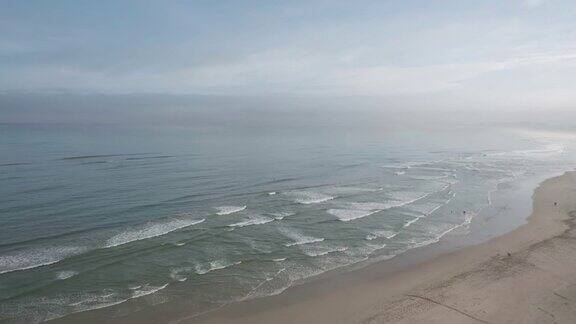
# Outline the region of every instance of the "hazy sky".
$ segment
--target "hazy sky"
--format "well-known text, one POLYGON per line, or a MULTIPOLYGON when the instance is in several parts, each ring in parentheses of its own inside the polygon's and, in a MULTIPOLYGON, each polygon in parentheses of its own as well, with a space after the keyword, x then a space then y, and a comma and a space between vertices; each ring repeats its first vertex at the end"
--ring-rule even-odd
POLYGON ((163 93, 180 94, 338 96, 345 95, 396 97, 447 97, 470 102, 474 101, 559 106, 570 106, 576 102, 576 0, 522 0, 434 1, 430 0, 362 1, 274 1, 270 0, 254 1, 178 1, 66 0, 50 1, 0 0, 0 92, 143 93, 163 93))

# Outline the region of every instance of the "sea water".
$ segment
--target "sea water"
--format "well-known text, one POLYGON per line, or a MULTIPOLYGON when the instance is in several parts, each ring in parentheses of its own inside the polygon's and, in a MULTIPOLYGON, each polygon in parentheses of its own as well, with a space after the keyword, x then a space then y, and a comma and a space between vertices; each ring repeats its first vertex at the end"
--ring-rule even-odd
POLYGON ((491 204, 491 197, 507 183, 549 172, 569 169, 573 164, 573 136, 518 127, 464 128, 447 130, 398 129, 393 131, 289 131, 247 132, 236 130, 213 132, 183 127, 86 126, 23 124, 0 126, 0 317, 3 321, 40 322, 82 312, 105 309, 120 316, 156 308, 162 313, 162 305, 185 308, 188 313, 200 313, 237 301, 278 294, 293 285, 327 271, 391 258, 418 247, 433 244, 455 229, 465 230, 477 215, 491 204))

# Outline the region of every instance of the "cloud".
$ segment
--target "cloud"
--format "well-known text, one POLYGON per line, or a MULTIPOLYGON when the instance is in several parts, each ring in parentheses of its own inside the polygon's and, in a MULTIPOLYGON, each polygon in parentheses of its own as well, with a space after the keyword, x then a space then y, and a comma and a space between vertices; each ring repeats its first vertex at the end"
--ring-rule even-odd
POLYGON ((569 85, 576 82, 576 74, 566 73, 562 71, 572 71, 576 61, 576 51, 552 53, 546 52, 490 61, 401 66, 382 64, 366 65, 357 60, 359 51, 328 52, 285 49, 275 49, 249 55, 243 59, 219 64, 203 65, 179 69, 157 70, 142 69, 118 74, 91 68, 87 69, 67 66, 49 66, 42 68, 34 67, 23 73, 20 68, 6 83, 0 83, 0 87, 31 87, 41 89, 64 89, 84 92, 125 93, 127 89, 137 88, 139 92, 172 93, 191 93, 249 95, 286 94, 333 96, 345 94, 350 95, 383 96, 416 95, 446 92, 466 91, 475 96, 489 96, 495 92, 508 92, 508 97, 525 96, 524 92, 541 92, 543 87, 565 88, 568 93, 569 85))
POLYGON ((489 98, 508 102, 531 96, 543 101, 545 96, 554 96, 556 101, 569 102, 571 87, 576 81, 572 74, 576 40, 575 3, 568 1, 545 2, 532 0, 516 2, 489 1, 467 2, 453 0, 423 3, 419 1, 385 2, 369 0, 360 5, 345 1, 275 3, 262 6, 250 2, 170 4, 156 3, 150 8, 132 2, 96 4, 91 7, 79 7, 72 3, 47 6, 41 10, 31 10, 30 4, 15 2, 0 14, 0 28, 10 32, 0 34, 0 91, 54 91, 116 93, 146 92, 179 94, 260 95, 292 94, 314 96, 361 95, 368 96, 424 96, 436 94, 466 97, 471 102, 489 98), (540 10, 518 10, 520 5, 540 10))
POLYGON ((524 5, 530 8, 535 8, 540 6, 544 4, 545 2, 545 0, 525 0, 524 3, 524 5))

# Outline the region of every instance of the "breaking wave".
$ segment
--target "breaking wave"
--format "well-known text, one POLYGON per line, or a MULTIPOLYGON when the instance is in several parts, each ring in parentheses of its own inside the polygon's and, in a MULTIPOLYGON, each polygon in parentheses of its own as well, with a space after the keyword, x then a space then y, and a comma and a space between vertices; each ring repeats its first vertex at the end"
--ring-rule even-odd
POLYGON ((262 216, 258 215, 260 216, 254 216, 246 220, 232 224, 228 225, 230 227, 242 227, 254 225, 259 225, 268 223, 274 221, 274 219, 268 217, 262 216))
POLYGON ((63 246, 59 247, 54 247, 36 248, 19 251, 11 254, 0 256, 0 274, 16 271, 31 269, 56 263, 66 258, 76 255, 78 255, 88 250, 86 247, 78 247, 63 246))
POLYGON ((65 270, 66 271, 61 271, 56 274, 56 279, 59 280, 64 280, 75 276, 79 274, 77 271, 65 270))
POLYGON ((215 261, 212 261, 207 264, 203 265, 198 265, 195 269, 197 274, 203 275, 213 271, 220 270, 234 266, 242 263, 242 261, 233 262, 229 262, 224 260, 219 260, 215 261))
POLYGON ((373 240, 379 238, 383 238, 390 239, 398 235, 398 232, 383 230, 379 231, 376 231, 369 233, 366 237, 367 240, 373 240))
POLYGON ((335 197, 328 195, 316 192, 306 191, 298 191, 289 193, 291 196, 295 197, 295 202, 299 203, 300 204, 312 204, 325 202, 334 199, 335 197))
POLYGON ((178 219, 162 223, 157 223, 147 224, 138 228, 131 229, 116 235, 107 240, 105 244, 106 248, 114 247, 141 240, 148 239, 154 237, 161 236, 179 229, 205 222, 205 219, 196 220, 192 219, 178 219))
POLYGON ((293 241, 289 243, 283 244, 288 247, 306 244, 321 242, 325 240, 324 238, 318 238, 310 236, 307 236, 293 229, 282 228, 281 231, 284 235, 293 241))
POLYGON ((342 209, 330 209, 326 211, 334 216, 335 216, 340 220, 344 222, 346 222, 365 217, 373 214, 379 211, 379 210, 370 211, 364 210, 342 209))
POLYGON ((235 213, 241 211, 245 210, 248 207, 246 206, 221 206, 215 208, 218 210, 216 214, 219 215, 227 215, 235 213))
POLYGON ((340 252, 344 252, 348 250, 348 247, 343 246, 337 247, 324 247, 320 246, 318 247, 312 247, 303 249, 304 254, 305 254, 312 257, 324 256, 333 253, 340 252))

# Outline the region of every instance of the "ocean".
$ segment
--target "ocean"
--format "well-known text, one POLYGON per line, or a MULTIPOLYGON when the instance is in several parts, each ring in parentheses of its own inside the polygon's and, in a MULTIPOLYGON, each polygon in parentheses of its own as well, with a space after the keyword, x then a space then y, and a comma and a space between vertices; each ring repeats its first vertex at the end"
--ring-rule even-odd
POLYGON ((344 271, 393 258, 411 250, 435 243, 456 230, 465 236, 476 216, 491 205, 493 198, 516 181, 573 168, 573 135, 515 126, 482 127, 370 129, 331 130, 289 128, 246 131, 240 128, 209 130, 195 127, 169 126, 142 127, 119 125, 1 124, 0 133, 0 322, 35 323, 85 312, 119 319, 144 311, 200 314, 233 302, 279 294, 290 287, 332 270, 344 271))

